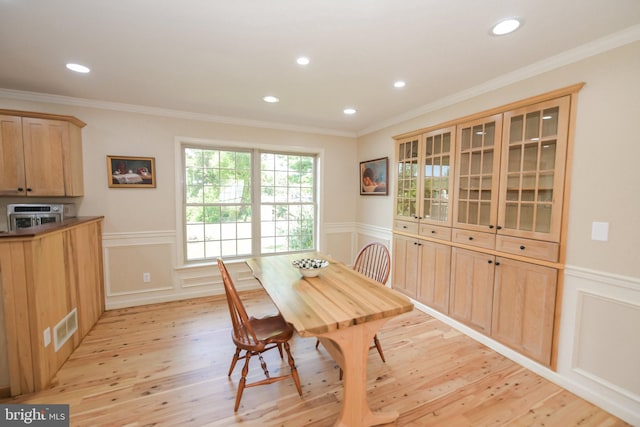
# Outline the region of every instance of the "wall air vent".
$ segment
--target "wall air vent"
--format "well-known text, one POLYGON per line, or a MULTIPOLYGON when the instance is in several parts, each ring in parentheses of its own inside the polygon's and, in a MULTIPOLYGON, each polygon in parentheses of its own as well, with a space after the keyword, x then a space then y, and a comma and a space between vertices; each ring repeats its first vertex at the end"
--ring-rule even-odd
POLYGON ((54 348, 56 352, 61 348, 64 344, 77 330, 78 325, 77 318, 77 309, 75 308, 65 316, 54 328, 54 348))

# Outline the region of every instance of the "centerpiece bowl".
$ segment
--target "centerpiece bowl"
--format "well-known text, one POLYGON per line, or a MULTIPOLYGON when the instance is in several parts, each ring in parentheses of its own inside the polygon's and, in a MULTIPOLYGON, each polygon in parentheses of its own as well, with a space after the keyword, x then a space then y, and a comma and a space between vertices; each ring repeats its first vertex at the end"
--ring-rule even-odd
POLYGON ((291 263, 299 269, 300 273, 305 277, 314 277, 318 276, 321 270, 329 265, 329 263, 327 260, 316 258, 317 259, 309 258, 304 258, 302 259, 295 260, 291 263))

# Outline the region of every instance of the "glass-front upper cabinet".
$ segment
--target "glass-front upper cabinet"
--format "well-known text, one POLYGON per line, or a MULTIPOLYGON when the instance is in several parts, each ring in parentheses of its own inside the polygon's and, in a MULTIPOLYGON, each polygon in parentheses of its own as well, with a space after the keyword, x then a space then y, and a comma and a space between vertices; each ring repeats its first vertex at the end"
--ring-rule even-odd
POLYGON ((421 153, 421 179, 422 191, 420 215, 421 222, 451 226, 451 221, 450 192, 453 187, 453 168, 455 144, 455 127, 450 127, 429 132, 423 135, 423 144, 424 148, 421 153))
POLYGON ((397 161, 396 166, 396 191, 395 204, 396 208, 395 217, 403 220, 418 221, 421 214, 418 199, 420 189, 419 186, 419 161, 420 147, 422 140, 420 135, 396 141, 396 157, 397 161))
POLYGON ((465 123, 458 126, 458 146, 454 221, 454 227, 478 231, 495 232, 497 224, 497 215, 499 180, 498 173, 500 166, 500 145, 502 129, 502 114, 492 116, 465 123))
POLYGON ((569 117, 570 97, 566 96, 552 101, 545 102, 505 113, 502 149, 502 164, 500 190, 500 205, 498 221, 500 234, 558 242, 560 235, 564 182, 566 149, 569 117))

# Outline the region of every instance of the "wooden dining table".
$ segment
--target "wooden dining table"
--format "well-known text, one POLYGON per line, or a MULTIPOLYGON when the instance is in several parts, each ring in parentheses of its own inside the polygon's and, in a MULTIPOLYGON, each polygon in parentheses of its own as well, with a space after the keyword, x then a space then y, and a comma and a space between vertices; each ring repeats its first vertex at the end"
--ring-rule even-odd
POLYGON ((367 358, 373 338, 385 322, 390 318, 412 310, 414 306, 409 299, 397 292, 355 271, 346 265, 318 252, 302 253, 259 257, 248 259, 247 263, 285 319, 294 326, 300 337, 317 337, 344 372, 344 397, 340 415, 335 425, 348 427, 371 426, 393 422, 399 415, 397 411, 381 412, 371 412, 367 399, 367 358), (317 277, 303 277, 292 261, 301 258, 320 258, 329 261, 329 265, 321 270, 317 277))

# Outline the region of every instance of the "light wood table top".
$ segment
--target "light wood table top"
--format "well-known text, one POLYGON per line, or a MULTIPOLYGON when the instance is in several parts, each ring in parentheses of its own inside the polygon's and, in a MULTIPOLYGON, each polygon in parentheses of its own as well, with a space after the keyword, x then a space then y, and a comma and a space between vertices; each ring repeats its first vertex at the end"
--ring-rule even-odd
POLYGON ((317 337, 344 371, 344 383, 345 391, 342 411, 336 425, 353 427, 378 425, 394 421, 398 416, 398 412, 371 412, 366 395, 366 381, 367 355, 374 336, 385 321, 392 317, 413 310, 413 305, 408 298, 353 270, 345 265, 317 252, 270 256, 248 259, 247 263, 285 319, 293 325, 301 337, 317 337), (318 277, 304 278, 291 261, 301 258, 321 258, 329 261, 329 266, 322 269, 318 277))

